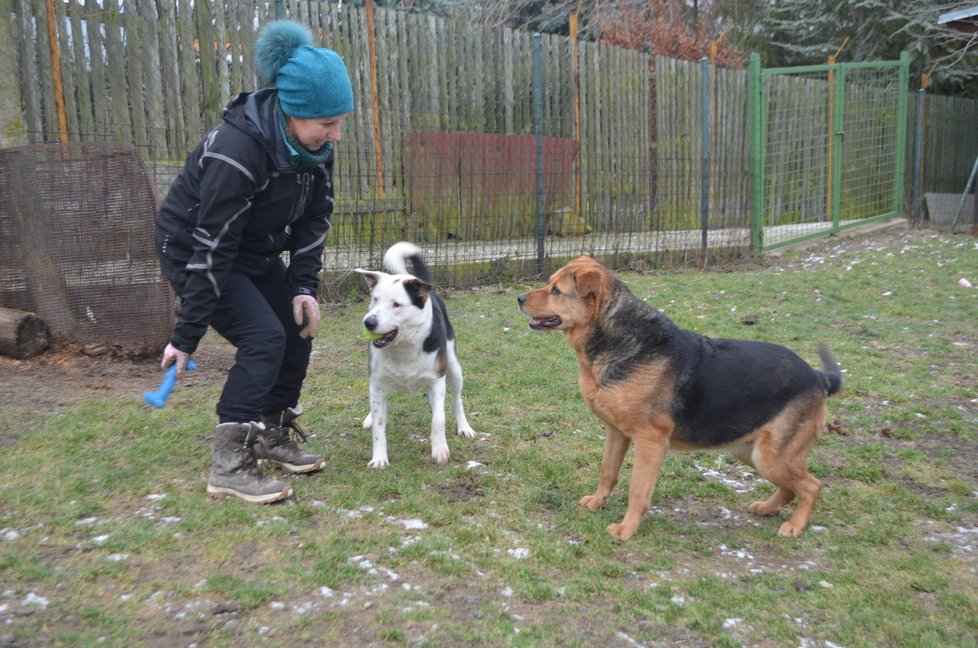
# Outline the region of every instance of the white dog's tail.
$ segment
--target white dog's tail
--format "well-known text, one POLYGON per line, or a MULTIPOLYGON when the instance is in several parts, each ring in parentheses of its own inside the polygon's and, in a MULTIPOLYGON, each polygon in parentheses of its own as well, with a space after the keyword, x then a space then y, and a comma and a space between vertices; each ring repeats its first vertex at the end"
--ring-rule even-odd
POLYGON ((430 271, 424 262, 419 248, 411 242, 401 241, 391 246, 384 255, 383 263, 390 272, 396 274, 411 274, 406 263, 410 261, 414 269, 414 275, 428 283, 433 283, 430 271))

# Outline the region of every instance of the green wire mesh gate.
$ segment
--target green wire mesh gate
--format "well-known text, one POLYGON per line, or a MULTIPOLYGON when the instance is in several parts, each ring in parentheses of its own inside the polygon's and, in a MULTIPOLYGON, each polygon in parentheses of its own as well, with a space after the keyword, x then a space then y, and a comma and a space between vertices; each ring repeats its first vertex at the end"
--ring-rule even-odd
POLYGON ((899 215, 902 211, 908 87, 909 55, 904 51, 899 61, 817 65, 787 68, 761 68, 759 55, 753 55, 749 63, 752 189, 751 244, 757 252, 833 233, 858 225, 899 215))

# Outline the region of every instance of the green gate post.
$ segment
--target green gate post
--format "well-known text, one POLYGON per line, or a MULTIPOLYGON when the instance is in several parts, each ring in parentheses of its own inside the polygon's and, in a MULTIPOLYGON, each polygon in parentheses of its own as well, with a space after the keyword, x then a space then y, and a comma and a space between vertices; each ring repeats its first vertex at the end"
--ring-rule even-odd
POLYGON ((753 255, 760 255, 763 251, 764 193, 764 90, 760 54, 754 53, 750 56, 748 69, 749 85, 750 160, 751 176, 751 201, 750 250, 753 255))
POLYGON ((827 180, 831 183, 831 213, 832 231, 837 233, 840 229, 842 188, 842 172, 844 136, 846 64, 835 64, 831 66, 836 68, 833 77, 834 86, 833 91, 833 118, 832 131, 829 135, 833 140, 832 161, 832 177, 827 180))
POLYGON ((906 137, 907 111, 909 83, 909 52, 903 51, 900 56, 898 93, 899 99, 896 126, 897 137, 893 195, 893 216, 900 216, 903 209, 905 174, 906 137))

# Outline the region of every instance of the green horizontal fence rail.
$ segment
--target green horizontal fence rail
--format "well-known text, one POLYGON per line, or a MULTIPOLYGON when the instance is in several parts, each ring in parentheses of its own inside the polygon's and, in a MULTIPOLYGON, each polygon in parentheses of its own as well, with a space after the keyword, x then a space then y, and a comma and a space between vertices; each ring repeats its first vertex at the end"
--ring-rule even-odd
POLYGON ((839 232, 844 229, 901 215, 903 207, 909 67, 909 56, 905 51, 898 61, 829 64, 782 68, 762 68, 757 53, 749 61, 750 162, 751 166, 751 248, 755 253, 839 232))

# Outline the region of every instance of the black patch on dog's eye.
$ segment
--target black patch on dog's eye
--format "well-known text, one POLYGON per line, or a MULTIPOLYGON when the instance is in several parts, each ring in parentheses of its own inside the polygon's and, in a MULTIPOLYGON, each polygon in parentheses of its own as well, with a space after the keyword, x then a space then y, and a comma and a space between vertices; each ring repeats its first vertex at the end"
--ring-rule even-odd
POLYGON ((550 293, 551 295, 558 296, 561 294, 561 291, 555 286, 551 288, 550 293))

